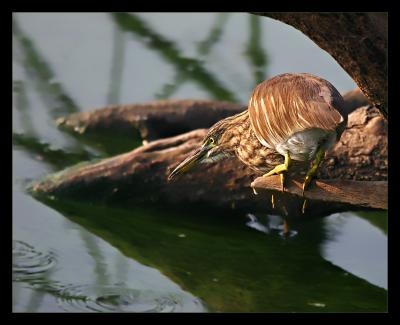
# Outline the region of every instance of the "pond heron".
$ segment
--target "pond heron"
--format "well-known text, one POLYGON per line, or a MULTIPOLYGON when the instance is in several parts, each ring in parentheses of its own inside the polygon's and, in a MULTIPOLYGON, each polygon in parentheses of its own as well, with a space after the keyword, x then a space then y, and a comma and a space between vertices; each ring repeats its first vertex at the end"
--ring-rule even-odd
POLYGON ((308 73, 285 73, 262 82, 253 91, 248 104, 248 109, 238 114, 219 121, 210 128, 199 149, 177 166, 169 176, 169 179, 190 169, 197 164, 217 161, 225 157, 234 156, 253 169, 264 173, 265 177, 277 174, 280 178, 283 192, 286 173, 299 163, 309 164, 303 185, 303 194, 316 172, 327 151, 338 141, 347 124, 347 114, 344 108, 343 98, 334 86, 324 79, 308 73))

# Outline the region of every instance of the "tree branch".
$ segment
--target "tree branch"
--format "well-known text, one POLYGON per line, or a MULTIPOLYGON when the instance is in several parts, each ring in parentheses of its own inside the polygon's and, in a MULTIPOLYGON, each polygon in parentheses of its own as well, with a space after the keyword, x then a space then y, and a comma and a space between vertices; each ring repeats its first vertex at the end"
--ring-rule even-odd
POLYGON ((272 18, 290 25, 304 33, 321 48, 329 53, 353 79, 362 91, 387 119, 388 110, 387 95, 388 90, 387 77, 387 34, 388 22, 387 13, 351 13, 347 12, 341 13, 333 13, 265 12, 255 14, 272 18))

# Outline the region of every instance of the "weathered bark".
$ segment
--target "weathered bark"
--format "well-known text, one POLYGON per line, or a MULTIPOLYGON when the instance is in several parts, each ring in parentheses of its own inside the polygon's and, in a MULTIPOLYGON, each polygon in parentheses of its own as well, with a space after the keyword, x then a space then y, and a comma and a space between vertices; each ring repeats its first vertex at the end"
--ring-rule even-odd
POLYGON ((352 89, 354 90, 349 91, 342 95, 344 100, 344 110, 349 114, 355 110, 356 109, 363 106, 371 105, 371 103, 365 96, 359 88, 352 89))
POLYGON ((371 106, 367 106, 356 110, 349 115, 347 126, 339 141, 330 151, 328 157, 323 161, 320 173, 321 178, 340 178, 362 180, 386 180, 388 176, 388 164, 387 147, 388 143, 387 130, 387 122, 381 115, 377 109, 371 106))
MULTIPOLYGON (((361 207, 387 209, 387 181, 360 181, 337 179, 327 180, 317 180, 313 186, 306 190, 305 197, 309 200, 323 201, 328 203, 347 204, 361 207)), ((273 194, 281 195, 281 185, 279 176, 274 176, 270 177, 259 177, 252 182, 251 187, 255 190, 257 194, 263 193, 268 199, 273 194)), ((292 178, 285 182, 285 191, 293 195, 303 198, 302 191, 302 185, 304 178, 292 178)))
POLYGON ((328 52, 354 80, 362 91, 387 119, 388 108, 387 97, 388 90, 387 85, 387 38, 388 18, 387 13, 378 12, 354 13, 324 13, 276 12, 269 12, 265 13, 254 13, 276 19, 292 26, 302 32, 315 42, 318 46, 328 52))
MULTIPOLYGON (((201 203, 225 208, 233 207, 274 213, 269 199, 262 195, 254 195, 250 186, 251 182, 259 175, 252 171, 235 158, 209 165, 205 164, 171 182, 167 182, 167 177, 174 167, 199 146, 207 130, 201 129, 173 137, 155 141, 127 153, 92 163, 81 164, 51 176, 44 180, 33 185, 32 190, 34 194, 43 194, 56 197, 69 197, 110 202, 128 202, 133 203, 139 201, 151 202, 158 201, 172 204, 201 203)), ((370 107, 362 107, 350 114, 348 128, 344 131, 341 141, 331 150, 336 156, 327 159, 321 167, 321 178, 330 179, 330 185, 337 184, 341 191, 346 190, 340 184, 351 184, 350 189, 346 194, 350 196, 354 188, 361 189, 369 182, 346 183, 342 180, 332 180, 332 178, 347 178, 351 180, 365 180, 374 181, 387 179, 387 146, 386 121, 382 119, 377 109, 370 107), (368 160, 363 160, 364 165, 360 171, 360 159, 368 153, 368 160), (355 133, 358 137, 352 142, 355 133)), ((337 195, 320 190, 317 196, 313 196, 310 200, 308 212, 316 215, 343 209, 370 207, 382 208, 382 204, 377 206, 372 198, 367 205, 363 199, 358 202, 346 200, 338 203, 337 195)), ((302 198, 285 191, 278 199, 277 209, 283 206, 294 215, 301 212, 302 198)), ((276 191, 276 184, 256 181, 259 191, 263 184, 266 191, 276 191)))
POLYGON ((71 132, 79 134, 94 133, 117 133, 122 136, 132 136, 133 131, 139 133, 141 139, 150 141, 156 139, 175 135, 199 128, 208 128, 219 120, 243 111, 247 106, 230 102, 202 100, 160 100, 139 104, 112 105, 84 112, 72 114, 66 117, 59 118, 56 122, 62 128, 71 132))

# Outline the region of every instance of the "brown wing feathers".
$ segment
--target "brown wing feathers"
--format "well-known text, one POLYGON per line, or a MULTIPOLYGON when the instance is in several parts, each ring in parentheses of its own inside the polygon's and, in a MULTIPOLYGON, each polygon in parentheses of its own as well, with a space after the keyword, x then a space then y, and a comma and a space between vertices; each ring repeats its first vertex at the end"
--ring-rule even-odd
POLYGON ((328 82, 315 76, 308 74, 284 74, 265 81, 257 86, 253 92, 249 102, 249 110, 250 120, 254 131, 260 142, 269 147, 275 148, 277 144, 281 143, 287 139, 292 133, 314 127, 330 130, 334 130, 346 117, 341 115, 342 109, 342 98, 338 91, 328 82))

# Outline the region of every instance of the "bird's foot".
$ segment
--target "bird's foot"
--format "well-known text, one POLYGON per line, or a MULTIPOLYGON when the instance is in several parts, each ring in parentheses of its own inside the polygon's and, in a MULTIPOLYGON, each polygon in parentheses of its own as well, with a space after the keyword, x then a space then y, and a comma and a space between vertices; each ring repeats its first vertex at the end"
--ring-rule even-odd
POLYGON ((285 159, 284 163, 276 166, 270 171, 264 175, 262 176, 267 177, 273 175, 280 175, 281 185, 281 189, 283 193, 285 188, 284 186, 285 184, 286 174, 288 170, 291 165, 291 159, 289 154, 287 152, 285 155, 285 159))
POLYGON ((286 176, 287 169, 284 168, 286 168, 285 165, 282 164, 275 167, 274 169, 267 173, 262 176, 264 177, 268 177, 274 175, 280 175, 281 187, 282 192, 284 192, 284 188, 286 176))
POLYGON ((281 164, 276 166, 274 166, 276 167, 267 173, 262 176, 267 177, 273 175, 278 175, 282 173, 287 171, 288 169, 286 165, 285 164, 281 164))

